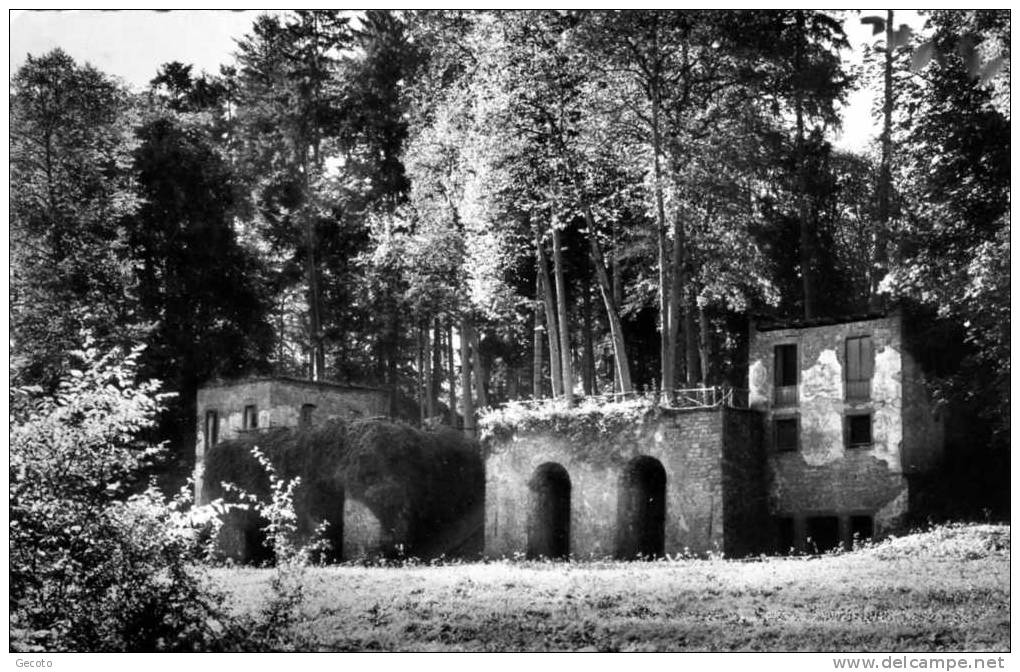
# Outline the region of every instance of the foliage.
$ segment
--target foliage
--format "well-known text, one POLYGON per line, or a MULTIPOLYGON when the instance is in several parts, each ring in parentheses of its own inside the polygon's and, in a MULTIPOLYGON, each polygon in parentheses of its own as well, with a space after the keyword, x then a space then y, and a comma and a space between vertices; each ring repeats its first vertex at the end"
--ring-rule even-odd
MULTIPOLYGON (((152 424, 164 397, 157 393, 158 382, 134 383, 140 352, 102 354, 87 340, 85 349, 70 354, 81 361, 81 369, 72 369, 53 396, 35 396, 22 402, 11 427, 10 515, 12 646, 19 650, 184 650, 217 648, 227 624, 222 621, 219 596, 191 564, 195 533, 153 487, 138 492, 135 480, 141 467, 159 455, 159 449, 137 440, 138 433, 152 424)), ((14 389, 13 395, 25 395, 25 389, 14 389)))
MULTIPOLYGON (((240 240, 232 224, 234 174, 218 154, 200 115, 179 113, 157 106, 149 110, 137 133, 139 144, 134 153, 138 192, 144 201, 126 222, 127 242, 137 268, 137 314, 154 326, 146 338, 148 346, 140 361, 143 376, 159 377, 177 394, 160 418, 159 436, 170 443, 178 482, 191 470, 196 389, 207 380, 265 370, 273 339, 268 317, 270 306, 264 261, 240 240)), ((176 83, 178 95, 192 95, 201 80, 176 83)))
POLYGON ((909 111, 897 134, 901 153, 899 181, 905 208, 898 232, 902 240, 897 261, 885 285, 894 294, 932 307, 941 318, 963 326, 967 351, 961 367, 941 380, 948 396, 977 404, 995 424, 998 445, 1008 444, 1010 348, 1009 328, 1010 132, 1009 110, 997 104, 995 82, 971 78, 964 56, 953 52, 952 46, 960 33, 978 29, 989 43, 1004 43, 1008 54, 1008 14, 1002 11, 940 12, 931 14, 933 38, 943 56, 930 63, 903 93, 901 104, 909 111))
POLYGON ((457 549, 435 547, 444 528, 479 512, 484 488, 483 468, 475 444, 454 430, 423 431, 398 423, 375 421, 347 422, 333 419, 309 428, 282 428, 262 434, 217 444, 206 456, 205 476, 211 498, 229 495, 221 484, 228 483, 248 493, 245 502, 276 500, 286 493, 294 508, 294 519, 284 516, 285 505, 267 509, 257 504, 264 520, 284 534, 276 551, 308 545, 323 537, 334 545, 326 554, 302 551, 302 558, 323 557, 333 560, 340 558, 342 539, 339 534, 343 522, 337 502, 350 498, 365 504, 378 519, 385 535, 383 553, 396 554, 400 544, 407 555, 435 555, 457 549), (274 524, 269 512, 280 514, 278 522, 274 524), (258 445, 261 457, 253 456, 252 447, 258 445))
POLYGON ((135 342, 145 329, 136 312, 135 271, 125 235, 124 219, 138 209, 138 197, 131 168, 134 111, 131 96, 109 77, 88 65, 80 66, 63 51, 56 50, 38 58, 30 56, 12 79, 10 107, 11 121, 10 156, 11 306, 12 372, 17 382, 53 387, 68 367, 69 352, 81 347, 80 334, 87 329, 108 346, 135 342))
POLYGON ((606 436, 613 436, 624 430, 633 429, 661 411, 654 397, 638 397, 625 400, 606 403, 595 398, 585 398, 575 406, 569 406, 557 401, 550 401, 538 404, 523 402, 509 403, 499 408, 486 409, 479 417, 480 439, 485 443, 494 440, 505 440, 518 433, 539 432, 545 431, 569 438, 571 444, 589 446, 606 436))

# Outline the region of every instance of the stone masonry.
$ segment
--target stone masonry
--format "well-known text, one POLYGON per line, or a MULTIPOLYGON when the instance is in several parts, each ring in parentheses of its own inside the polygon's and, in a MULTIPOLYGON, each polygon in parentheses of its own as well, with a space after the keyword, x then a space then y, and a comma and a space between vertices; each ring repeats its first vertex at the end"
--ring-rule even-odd
MULTIPOLYGON (((511 556, 529 551, 529 537, 537 534, 537 476, 550 465, 562 467, 569 479, 569 528, 568 553, 575 558, 621 556, 620 539, 624 501, 634 498, 626 492, 628 467, 639 459, 652 466, 657 462, 665 474, 664 518, 661 532, 661 551, 667 554, 721 552, 739 556, 760 546, 759 533, 766 529, 759 415, 745 410, 719 407, 708 409, 669 410, 622 430, 579 442, 555 431, 529 431, 489 443, 486 461, 485 554, 490 557, 511 556)), ((658 498, 658 494, 637 492, 637 500, 658 498)))
POLYGON ((752 327, 749 356, 749 399, 751 408, 764 413, 769 512, 774 518, 777 551, 788 544, 802 550, 813 550, 817 544, 850 543, 853 534, 878 535, 895 528, 909 511, 909 476, 931 469, 940 459, 942 440, 941 422, 932 411, 917 364, 903 346, 902 317, 892 316, 809 326, 793 324, 752 327), (781 359, 795 356, 784 381, 781 359))
POLYGON ((197 394, 196 466, 195 477, 195 502, 205 503, 202 473, 206 449, 217 442, 234 438, 243 432, 278 427, 296 427, 304 421, 314 423, 333 418, 353 419, 387 415, 389 410, 389 395, 385 390, 363 386, 344 385, 283 377, 254 377, 202 387, 197 394))

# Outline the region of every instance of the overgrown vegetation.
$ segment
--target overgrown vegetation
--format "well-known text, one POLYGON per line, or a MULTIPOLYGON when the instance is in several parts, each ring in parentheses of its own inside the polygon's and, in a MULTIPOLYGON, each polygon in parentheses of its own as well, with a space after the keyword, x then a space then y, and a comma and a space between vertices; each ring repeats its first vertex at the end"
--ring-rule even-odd
POLYGON ((311 550, 298 544, 292 495, 299 482, 279 479, 267 461, 262 461, 271 496, 256 505, 268 524, 268 539, 279 560, 268 597, 256 612, 238 616, 223 609, 223 593, 211 582, 203 564, 210 525, 215 536, 216 512, 213 507, 191 507, 186 488, 171 502, 154 486, 141 480, 145 468, 162 457, 163 447, 150 445, 141 437, 153 424, 163 398, 155 381, 138 382, 135 378, 141 349, 102 354, 86 339, 86 349, 69 354, 79 367, 71 370, 52 396, 31 388, 11 388, 10 513, 10 587, 11 649, 17 651, 183 651, 276 650, 293 645, 279 639, 295 618, 303 596, 303 568, 311 550))
POLYGON ((325 537, 335 543, 329 558, 339 558, 344 498, 354 498, 368 506, 390 538, 384 542, 384 553, 429 556, 445 552, 476 553, 481 550, 478 534, 452 548, 436 547, 435 538, 442 530, 476 516, 480 525, 484 486, 484 470, 476 444, 461 433, 447 428, 426 432, 395 422, 331 420, 312 427, 274 429, 216 445, 207 455, 205 476, 211 498, 230 496, 219 484, 232 483, 264 500, 271 495, 267 471, 250 452, 256 446, 282 478, 302 481, 293 493, 297 534, 304 544, 313 538, 315 530, 326 522, 325 537))
POLYGON ((555 401, 544 403, 508 403, 498 408, 483 409, 479 415, 480 438, 484 442, 493 439, 508 439, 517 433, 540 432, 552 432, 564 437, 569 437, 572 443, 587 445, 607 435, 612 436, 623 430, 642 426, 644 422, 662 411, 658 402, 651 397, 640 397, 632 399, 608 402, 587 398, 572 406, 555 401))
POLYGON ((225 630, 219 596, 193 564, 194 531, 154 487, 137 483, 138 473, 161 452, 138 439, 139 432, 152 424, 161 402, 157 382, 135 383, 134 372, 141 352, 101 354, 88 343, 84 350, 70 354, 78 359, 80 368, 72 369, 53 396, 39 396, 37 390, 15 387, 12 391, 10 490, 11 641, 13 649, 55 651, 182 650, 218 648, 225 630))

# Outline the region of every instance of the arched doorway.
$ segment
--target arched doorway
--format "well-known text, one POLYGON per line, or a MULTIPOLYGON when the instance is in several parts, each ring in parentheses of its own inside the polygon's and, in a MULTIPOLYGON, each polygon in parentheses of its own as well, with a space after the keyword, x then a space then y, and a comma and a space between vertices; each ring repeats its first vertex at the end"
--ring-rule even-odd
POLYGON ((661 463, 652 457, 640 456, 631 460, 624 469, 621 479, 618 504, 617 557, 624 559, 661 557, 664 553, 664 540, 666 473, 661 463))
POLYGON ((560 464, 550 462, 540 465, 536 470, 529 484, 531 492, 531 503, 528 522, 527 556, 533 558, 541 557, 556 558, 568 558, 570 551, 570 511, 571 485, 568 473, 560 464))

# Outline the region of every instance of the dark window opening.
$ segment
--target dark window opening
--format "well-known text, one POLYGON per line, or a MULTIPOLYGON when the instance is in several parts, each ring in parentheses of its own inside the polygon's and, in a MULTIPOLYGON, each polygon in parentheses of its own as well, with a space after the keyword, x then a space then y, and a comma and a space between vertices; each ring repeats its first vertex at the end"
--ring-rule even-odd
POLYGON ((627 466, 622 476, 618 509, 617 532, 617 557, 624 559, 642 558, 647 559, 662 557, 664 550, 665 501, 666 493, 666 473, 662 464, 652 457, 641 456, 632 460, 627 466))
POLYGON ((774 421, 774 436, 775 446, 777 451, 795 451, 799 449, 799 437, 798 418, 776 418, 774 421))
POLYGON ((258 416, 257 407, 254 405, 248 405, 244 407, 243 424, 243 429, 254 429, 258 427, 258 416))
POLYGON ((561 465, 554 463, 546 463, 537 468, 534 476, 529 484, 532 498, 529 517, 527 553, 528 557, 564 558, 569 556, 570 512, 571 485, 568 473, 561 465))
POLYGON ((796 550, 795 526, 793 517, 780 517, 776 519, 776 549, 779 554, 790 554, 796 550))
POLYGON ((870 336, 860 336, 846 339, 846 399, 870 399, 871 380, 874 370, 874 357, 872 340, 870 336))
POLYGON ((776 345, 774 349, 775 357, 774 377, 775 397, 775 405, 797 405, 798 365, 797 344, 776 345))
POLYGON ((820 516, 807 518, 807 546, 809 551, 813 553, 824 553, 837 547, 840 541, 839 534, 839 519, 835 516, 820 516))
POLYGON ((872 426, 870 414, 847 416, 847 443, 850 448, 871 446, 872 441, 872 434, 871 430, 872 426))
POLYGON ((872 516, 860 515, 858 516, 851 516, 850 521, 851 535, 851 539, 854 546, 861 542, 872 539, 874 531, 872 516))
POLYGON ((218 443, 218 430, 219 426, 218 413, 216 410, 210 410, 206 412, 204 435, 204 447, 207 450, 218 443))
POLYGON ((300 425, 303 427, 307 427, 312 425, 314 412, 316 407, 312 404, 305 404, 301 407, 300 420, 300 425))

